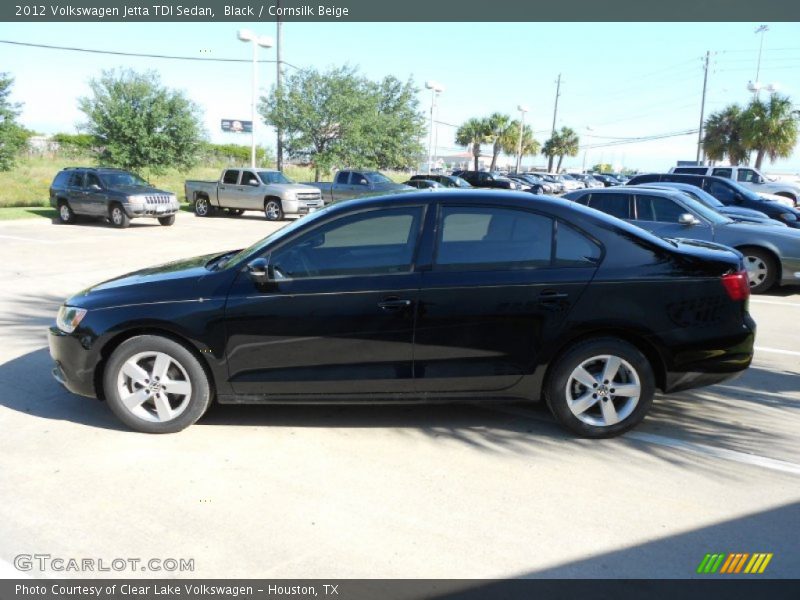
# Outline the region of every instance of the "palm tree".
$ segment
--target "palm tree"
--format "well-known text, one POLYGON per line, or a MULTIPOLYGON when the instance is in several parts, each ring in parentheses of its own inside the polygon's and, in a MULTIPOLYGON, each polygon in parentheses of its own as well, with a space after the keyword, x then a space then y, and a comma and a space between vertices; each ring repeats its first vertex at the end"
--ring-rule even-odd
POLYGON ((556 172, 560 171, 564 156, 577 156, 579 149, 579 137, 575 131, 568 127, 563 127, 554 133, 545 143, 542 152, 549 159, 548 164, 548 171, 552 171, 554 157, 558 157, 556 172))
POLYGON ((492 159, 490 167, 490 171, 494 171, 496 167, 497 159, 502 149, 503 139, 512 133, 509 128, 512 122, 510 116, 499 113, 494 113, 485 120, 489 131, 489 136, 493 145, 492 152, 492 159))
POLYGON ((743 113, 742 122, 742 136, 747 147, 756 151, 756 169, 761 169, 763 160, 766 155, 772 163, 778 158, 788 158, 792 153, 797 143, 798 135, 798 119, 797 112, 793 110, 792 103, 789 97, 776 94, 772 94, 767 102, 754 99, 743 113))
POLYGON ((707 157, 713 161, 723 160, 726 156, 732 165, 736 165, 747 162, 749 153, 742 138, 743 116, 741 108, 735 104, 731 104, 722 110, 710 115, 704 125, 704 134, 702 142, 703 149, 707 157))
MULTIPOLYGON (((510 124, 501 140, 501 148, 504 153, 508 155, 516 155, 520 148, 519 143, 519 138, 520 124, 519 120, 515 120, 510 124)), ((521 156, 531 155, 535 155, 539 153, 541 147, 539 142, 534 138, 532 128, 528 125, 524 125, 522 135, 521 156)))
POLYGON ((479 171, 479 159, 481 152, 481 144, 487 142, 490 134, 488 124, 485 119, 471 118, 461 125, 456 132, 455 140, 457 144, 464 146, 472 145, 472 152, 474 160, 474 170, 479 171))

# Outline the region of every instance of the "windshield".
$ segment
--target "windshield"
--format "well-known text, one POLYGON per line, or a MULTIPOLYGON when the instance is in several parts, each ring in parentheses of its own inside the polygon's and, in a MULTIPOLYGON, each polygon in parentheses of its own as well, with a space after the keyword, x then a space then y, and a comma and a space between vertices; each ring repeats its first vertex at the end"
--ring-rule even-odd
POLYGON ((707 194, 698 189, 697 193, 693 190, 680 190, 684 193, 704 204, 713 208, 722 208, 726 206, 717 199, 709 194, 707 194))
POLYGON ((133 186, 149 186, 149 183, 136 174, 128 172, 107 172, 98 174, 100 179, 106 187, 133 186))
POLYGON ((268 184, 290 184, 295 182, 287 177, 280 171, 257 171, 258 175, 263 183, 268 184))
POLYGON ((720 225, 733 222, 732 220, 722 215, 691 196, 691 195, 685 192, 680 192, 686 205, 707 220, 716 225, 720 225))
POLYGON ((367 179, 370 183, 377 184, 392 183, 391 179, 380 173, 376 171, 366 172, 364 174, 367 179))

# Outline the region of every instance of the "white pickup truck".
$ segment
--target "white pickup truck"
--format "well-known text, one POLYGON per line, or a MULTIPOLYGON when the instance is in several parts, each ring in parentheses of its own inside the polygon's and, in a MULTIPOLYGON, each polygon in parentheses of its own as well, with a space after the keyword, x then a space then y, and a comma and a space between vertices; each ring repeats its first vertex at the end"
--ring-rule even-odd
POLYGON ((187 180, 185 184, 185 195, 187 200, 193 204, 195 215, 205 217, 223 210, 232 215, 240 215, 247 210, 263 211, 267 220, 278 221, 288 216, 302 216, 323 207, 324 203, 320 190, 312 186, 295 183, 279 171, 259 169, 235 168, 223 170, 218 181, 209 181, 187 180))
POLYGON ((699 166, 677 166, 670 169, 670 173, 702 175, 711 175, 731 179, 761 195, 770 200, 780 201, 780 199, 770 198, 770 195, 782 197, 791 201, 782 203, 791 206, 797 206, 800 198, 800 186, 787 182, 771 180, 755 168, 744 166, 717 166, 713 167, 699 166))

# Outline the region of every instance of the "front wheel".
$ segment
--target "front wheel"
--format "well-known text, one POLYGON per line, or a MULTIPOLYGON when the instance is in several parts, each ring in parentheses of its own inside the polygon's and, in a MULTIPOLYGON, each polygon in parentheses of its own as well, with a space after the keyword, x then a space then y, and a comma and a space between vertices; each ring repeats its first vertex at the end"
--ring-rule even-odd
POLYGON ((130 219, 123 209, 120 205, 113 205, 110 210, 109 219, 112 225, 117 228, 127 228, 130 224, 130 219))
POLYGON ((269 199, 265 201, 264 210, 265 216, 268 221, 279 221, 283 219, 284 215, 280 201, 275 199, 269 199))
POLYGON ((775 284, 777 277, 777 267, 776 262, 770 253, 761 249, 755 248, 742 248, 741 251, 744 256, 744 262, 746 269, 751 293, 758 294, 766 292, 775 284))
POLYGON ((170 226, 174 224, 175 220, 175 215, 168 215, 170 216, 160 217, 158 218, 159 224, 163 226, 170 226))
POLYGON ((613 437, 631 429, 643 420, 652 403, 654 391, 654 375, 650 364, 638 349, 627 342, 614 338, 600 338, 580 343, 558 359, 549 378, 545 393, 549 408, 561 425, 583 437, 592 438, 613 437))
POLYGON ((172 433, 180 431, 197 421, 205 412, 210 402, 211 392, 208 376, 197 358, 184 346, 171 339, 155 335, 141 335, 126 340, 113 352, 105 369, 103 383, 106 398, 112 410, 121 421, 136 431, 147 433, 172 433))

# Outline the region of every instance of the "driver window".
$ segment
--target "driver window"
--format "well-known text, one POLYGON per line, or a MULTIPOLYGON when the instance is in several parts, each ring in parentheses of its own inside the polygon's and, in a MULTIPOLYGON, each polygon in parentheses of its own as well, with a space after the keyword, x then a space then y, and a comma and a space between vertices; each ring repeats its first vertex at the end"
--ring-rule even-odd
POLYGON ((638 220, 659 222, 678 223, 681 215, 687 213, 686 209, 669 199, 662 197, 646 195, 636 195, 636 208, 638 220))
POLYGON ((369 184, 365 176, 361 174, 353 172, 351 175, 351 184, 356 185, 360 185, 365 186, 369 184))
POLYGON ((270 263, 274 269, 276 279, 298 279, 314 277, 353 275, 378 275, 411 272, 413 265, 413 257, 419 232, 422 215, 422 207, 402 207, 397 209, 369 211, 341 218, 317 228, 288 243, 271 254, 270 263))
POLYGON ((241 184, 244 185, 258 185, 259 183, 258 179, 256 178, 255 174, 249 171, 242 171, 241 184))
POLYGON ((102 188, 99 178, 96 174, 92 173, 87 173, 85 178, 84 185, 87 188, 92 188, 92 186, 96 186, 102 188))
POLYGON ((756 183, 758 180, 756 176, 754 171, 749 169, 739 169, 737 176, 737 181, 741 182, 752 183, 756 183))

